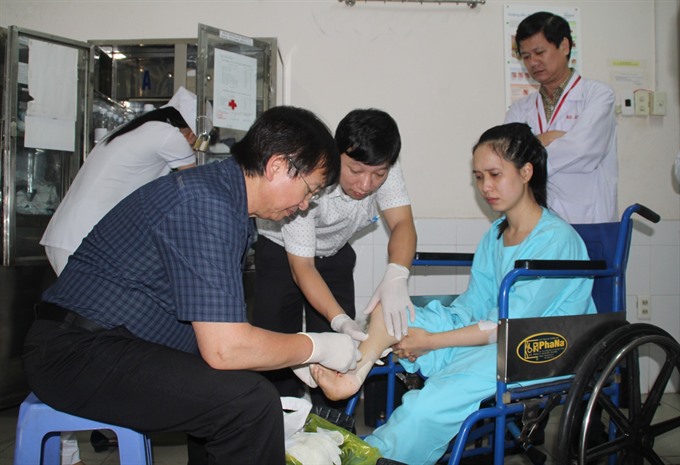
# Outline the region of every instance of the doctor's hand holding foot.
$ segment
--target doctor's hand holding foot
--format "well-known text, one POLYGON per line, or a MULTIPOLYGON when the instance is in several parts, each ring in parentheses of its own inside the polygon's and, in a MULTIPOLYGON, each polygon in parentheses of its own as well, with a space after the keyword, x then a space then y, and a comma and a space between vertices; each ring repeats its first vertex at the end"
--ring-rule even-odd
POLYGON ((376 289, 363 314, 371 314, 375 309, 378 303, 382 303, 384 321, 387 333, 391 336, 395 336, 399 340, 408 333, 408 321, 414 322, 415 318, 415 310, 408 294, 407 283, 409 275, 409 269, 396 263, 390 263, 387 267, 386 271, 382 280, 376 289))

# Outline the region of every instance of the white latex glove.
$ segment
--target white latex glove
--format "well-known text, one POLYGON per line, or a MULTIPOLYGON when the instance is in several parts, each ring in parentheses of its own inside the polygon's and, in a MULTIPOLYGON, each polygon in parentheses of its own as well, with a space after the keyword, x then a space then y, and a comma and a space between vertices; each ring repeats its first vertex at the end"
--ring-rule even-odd
POLYGON ((415 310, 408 294, 407 285, 407 280, 409 276, 409 270, 404 266, 394 263, 389 263, 382 280, 376 289, 364 312, 366 314, 370 314, 375 308, 380 301, 381 303, 387 332, 390 336, 394 336, 400 340, 408 333, 408 323, 406 311, 408 307, 411 322, 415 321, 415 310))
POLYGON ((318 387, 318 385, 313 378, 311 374, 310 366, 308 363, 303 365, 299 365, 291 368, 294 374, 302 381, 307 385, 312 388, 318 387))
POLYGON ((327 333, 298 333, 309 337, 313 344, 312 355, 302 364, 318 363, 328 368, 344 373, 357 367, 357 363, 361 358, 361 354, 352 338, 346 334, 325 332, 327 333))
POLYGON ((346 314, 343 313, 335 316, 330 323, 333 330, 337 332, 346 334, 356 341, 362 341, 367 340, 368 336, 355 321, 346 314))

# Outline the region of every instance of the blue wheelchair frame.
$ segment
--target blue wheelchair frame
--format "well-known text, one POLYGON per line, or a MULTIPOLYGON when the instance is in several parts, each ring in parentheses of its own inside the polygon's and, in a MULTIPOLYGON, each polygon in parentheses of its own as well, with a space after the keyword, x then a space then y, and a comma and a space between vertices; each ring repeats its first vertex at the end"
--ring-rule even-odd
MULTIPOLYGON (((499 351, 505 341, 509 320, 509 296, 512 285, 519 279, 585 277, 594 277, 593 296, 599 314, 618 313, 609 316, 608 320, 619 320, 618 326, 625 324, 625 273, 628 260, 633 222, 631 217, 635 213, 656 224, 660 219, 659 215, 643 205, 635 204, 625 209, 620 222, 590 225, 573 225, 582 237, 588 249, 591 261, 535 260, 524 260, 516 262, 516 268, 510 271, 503 280, 499 292, 499 351)), ((527 405, 533 404, 532 408, 549 409, 563 402, 578 368, 574 366, 561 367, 547 375, 530 378, 519 378, 525 381, 538 380, 536 384, 516 389, 508 386, 516 382, 507 371, 506 362, 499 357, 497 388, 493 404, 490 408, 483 406, 464 421, 447 454, 449 464, 458 464, 463 457, 493 453, 494 463, 498 465, 504 463, 505 449, 521 445, 533 463, 539 464, 545 462, 545 455, 534 447, 524 432, 515 422, 507 421, 509 417, 527 414, 527 405), (550 376, 563 376, 556 380, 540 382, 550 376), (480 447, 466 449, 467 445, 474 441, 480 447), (481 446, 481 438, 489 438, 487 445, 481 446), (506 439, 506 431, 512 435, 513 440, 506 439)), ((473 254, 417 253, 412 265, 417 266, 471 266, 473 254)), ((397 374, 405 370, 389 356, 385 365, 373 367, 368 376, 387 375, 386 418, 390 416, 394 409, 397 374)), ((611 383, 605 390, 617 406, 619 398, 619 384, 611 383)), ((358 399, 358 393, 348 403, 346 413, 352 415, 358 399)), ((582 316, 552 317, 571 321, 582 316)), ((535 425, 539 422, 535 418, 528 423, 535 425)))

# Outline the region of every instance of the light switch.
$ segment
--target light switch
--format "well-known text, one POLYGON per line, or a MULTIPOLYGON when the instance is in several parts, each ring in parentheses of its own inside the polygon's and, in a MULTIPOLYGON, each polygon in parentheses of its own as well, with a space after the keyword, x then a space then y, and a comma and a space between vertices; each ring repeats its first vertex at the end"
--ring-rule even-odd
POLYGON ((651 94, 651 102, 650 107, 652 115, 661 116, 666 115, 666 93, 661 91, 656 91, 651 94))
POLYGON ((650 113, 650 92, 643 90, 637 90, 634 94, 634 98, 635 116, 648 116, 650 113))

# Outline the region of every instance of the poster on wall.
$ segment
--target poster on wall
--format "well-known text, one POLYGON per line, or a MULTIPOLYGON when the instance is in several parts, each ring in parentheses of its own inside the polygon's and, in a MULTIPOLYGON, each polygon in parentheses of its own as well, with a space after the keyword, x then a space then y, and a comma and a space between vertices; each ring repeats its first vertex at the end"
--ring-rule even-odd
POLYGON ((534 5, 505 5, 504 12, 504 46, 506 93, 506 110, 514 102, 529 94, 538 90, 539 84, 530 77, 519 57, 515 42, 515 33, 518 25, 526 17, 538 11, 548 11, 566 19, 570 26, 573 42, 570 59, 570 67, 574 68, 581 75, 581 71, 580 40, 580 10, 576 7, 557 6, 545 7, 534 5))
POLYGON ((215 68, 213 114, 213 124, 217 127, 247 131, 255 120, 256 114, 257 68, 257 59, 215 48, 215 68))

